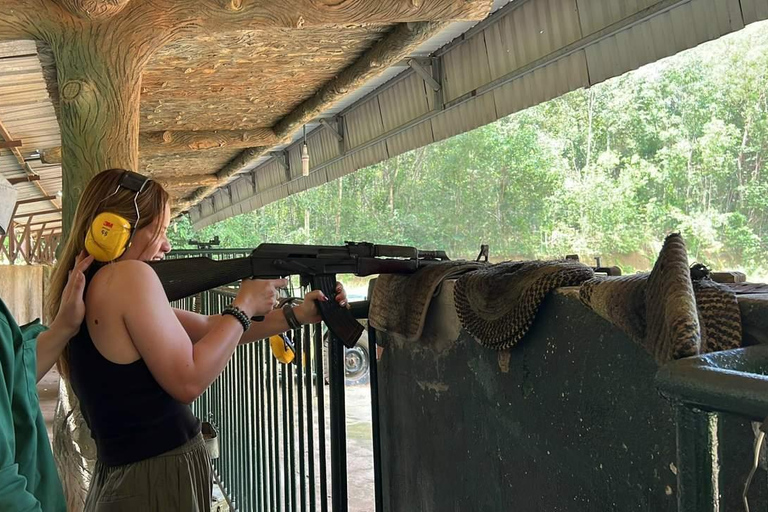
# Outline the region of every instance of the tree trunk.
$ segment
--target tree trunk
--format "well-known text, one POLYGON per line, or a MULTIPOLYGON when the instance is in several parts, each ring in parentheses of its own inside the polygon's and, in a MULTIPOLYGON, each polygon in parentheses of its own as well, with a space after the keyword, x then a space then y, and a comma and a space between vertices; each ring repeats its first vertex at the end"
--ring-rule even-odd
MULTIPOLYGON (((161 34, 133 27, 126 23, 91 23, 74 19, 67 20, 47 37, 55 57, 60 96, 60 126, 62 143, 63 209, 63 233, 69 233, 80 196, 89 180, 100 171, 111 168, 138 169, 139 106, 142 67, 162 40, 161 34)), ((78 512, 82 510, 94 463, 96 450, 78 403, 67 381, 63 379, 59 389, 69 392, 62 394, 54 419, 54 454, 64 488, 69 512, 78 512)))
POLYGON ((61 106, 60 123, 61 128, 64 202, 64 233, 69 230, 79 198, 89 180, 100 171, 111 168, 138 169, 139 108, 142 62, 125 41, 120 41, 110 35, 84 31, 64 34, 52 44, 57 67, 61 106))
POLYGON ((594 99, 594 91, 590 87, 588 94, 588 127, 587 142, 586 155, 585 168, 588 169, 591 161, 591 157, 593 140, 593 121, 594 99))
POLYGON ((396 181, 399 173, 400 167, 400 156, 397 156, 394 160, 394 168, 389 173, 389 207, 390 213, 394 214, 395 208, 395 193, 396 181))
POLYGON ((342 211, 343 191, 343 178, 338 178, 338 195, 336 216, 335 223, 335 232, 336 240, 340 242, 340 231, 342 211))

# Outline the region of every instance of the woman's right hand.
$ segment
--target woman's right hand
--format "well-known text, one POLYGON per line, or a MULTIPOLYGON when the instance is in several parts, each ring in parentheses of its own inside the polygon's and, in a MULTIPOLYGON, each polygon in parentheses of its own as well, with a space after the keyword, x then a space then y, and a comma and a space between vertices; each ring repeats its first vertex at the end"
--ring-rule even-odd
POLYGON ((284 288, 288 285, 288 280, 284 279, 261 280, 255 279, 246 279, 241 282, 240 290, 233 304, 240 308, 244 313, 250 317, 257 316, 263 316, 272 311, 278 302, 279 294, 279 289, 284 288))

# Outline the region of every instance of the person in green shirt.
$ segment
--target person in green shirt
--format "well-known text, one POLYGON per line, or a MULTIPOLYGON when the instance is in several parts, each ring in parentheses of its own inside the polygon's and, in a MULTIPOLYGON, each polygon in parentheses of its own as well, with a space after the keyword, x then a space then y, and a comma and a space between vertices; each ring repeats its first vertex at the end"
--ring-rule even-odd
MULTIPOLYGON (((81 254, 70 274, 62 298, 62 303, 55 318, 47 328, 37 320, 20 327, 0 297, 0 512, 67 512, 62 488, 54 462, 39 402, 36 382, 46 374, 57 360, 70 338, 76 334, 84 317, 83 291, 85 284, 84 270, 90 265, 92 258, 81 254)), ((10 222, 17 195, 12 185, 0 176, 0 235, 4 234, 10 222)))

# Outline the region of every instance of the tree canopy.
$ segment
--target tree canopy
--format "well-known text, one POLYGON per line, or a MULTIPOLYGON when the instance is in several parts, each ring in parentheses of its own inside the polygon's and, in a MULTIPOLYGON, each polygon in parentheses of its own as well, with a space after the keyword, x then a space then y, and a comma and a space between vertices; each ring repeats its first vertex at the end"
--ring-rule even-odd
POLYGON ((666 233, 680 230, 688 245, 690 258, 718 269, 742 269, 752 278, 768 275, 768 173, 763 171, 768 154, 768 24, 755 24, 744 30, 587 89, 578 90, 477 129, 391 159, 329 183, 193 233, 187 218, 172 225, 171 240, 179 248, 191 237, 204 238, 219 235, 224 247, 250 247, 266 242, 339 244, 348 239, 445 249, 451 257, 475 257, 481 243, 489 243, 494 260, 560 257, 576 252, 584 262, 601 255, 603 264, 619 264, 626 271, 649 269, 666 233))

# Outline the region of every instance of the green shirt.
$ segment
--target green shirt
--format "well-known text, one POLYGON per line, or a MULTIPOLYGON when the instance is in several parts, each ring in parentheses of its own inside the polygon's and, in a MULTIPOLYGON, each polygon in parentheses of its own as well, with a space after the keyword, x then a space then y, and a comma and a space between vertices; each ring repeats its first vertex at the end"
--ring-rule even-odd
POLYGON ((19 327, 4 303, 0 299, 0 511, 30 512, 34 511, 49 512, 67 512, 61 484, 54 462, 41 410, 36 385, 36 337, 47 328, 38 321, 19 327))

